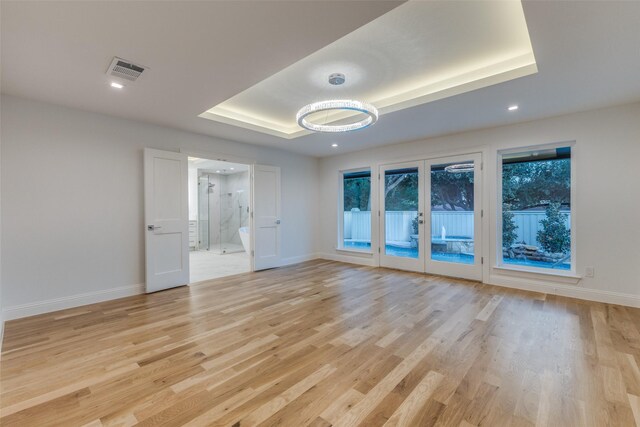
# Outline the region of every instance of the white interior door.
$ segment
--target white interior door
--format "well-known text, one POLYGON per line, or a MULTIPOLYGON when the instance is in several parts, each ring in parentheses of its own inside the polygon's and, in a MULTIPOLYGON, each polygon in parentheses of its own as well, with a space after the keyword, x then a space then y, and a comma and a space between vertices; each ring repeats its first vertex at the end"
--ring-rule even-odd
POLYGON ((380 183, 380 228, 379 249, 381 266, 419 272, 424 272, 424 238, 425 234, 424 217, 424 202, 423 175, 424 161, 417 161, 385 165, 381 166, 379 171, 380 183))
POLYGON ((426 259, 426 272, 436 274, 482 281, 481 206, 482 187, 481 182, 481 154, 472 154, 431 159, 427 160, 425 166, 425 183, 426 195, 425 199, 426 239, 425 255, 426 259))
POLYGON ((252 170, 253 220, 253 237, 252 250, 254 271, 277 267, 281 264, 281 196, 280 167, 253 165, 252 170))
POLYGON ((146 293, 189 284, 188 222, 188 162, 186 154, 149 149, 144 149, 145 230, 146 256, 146 293))

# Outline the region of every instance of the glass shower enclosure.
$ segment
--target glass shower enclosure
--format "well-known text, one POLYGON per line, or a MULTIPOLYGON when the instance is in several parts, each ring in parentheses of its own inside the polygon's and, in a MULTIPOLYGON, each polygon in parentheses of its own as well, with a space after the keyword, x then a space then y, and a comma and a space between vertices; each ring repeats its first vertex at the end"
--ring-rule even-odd
POLYGON ((212 251, 221 254, 240 252, 244 251, 239 233, 239 228, 248 226, 249 213, 248 200, 248 172, 241 172, 227 175, 215 173, 211 171, 198 170, 198 250, 212 251))

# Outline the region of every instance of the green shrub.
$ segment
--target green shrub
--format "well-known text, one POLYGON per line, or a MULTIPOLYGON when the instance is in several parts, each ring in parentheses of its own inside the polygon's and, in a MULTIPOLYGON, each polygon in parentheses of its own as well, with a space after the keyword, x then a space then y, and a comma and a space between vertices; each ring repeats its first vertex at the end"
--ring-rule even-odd
POLYGON ((562 205, 558 202, 551 202, 546 208, 546 218, 540 221, 542 225, 542 229, 538 231, 537 236, 538 241, 545 251, 551 253, 567 253, 570 249, 570 229, 565 225, 566 215, 561 213, 560 209, 562 205))

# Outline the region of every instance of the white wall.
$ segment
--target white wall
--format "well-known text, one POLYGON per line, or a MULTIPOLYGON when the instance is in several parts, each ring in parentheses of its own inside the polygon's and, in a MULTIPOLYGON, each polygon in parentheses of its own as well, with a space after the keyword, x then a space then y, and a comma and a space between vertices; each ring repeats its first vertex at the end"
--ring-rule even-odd
POLYGON ((284 262, 292 262, 312 257, 315 250, 314 225, 317 219, 317 159, 270 148, 220 140, 182 131, 2 95, 2 130, 1 184, 2 204, 2 295, 6 319, 140 292, 144 279, 143 174, 142 151, 144 147, 175 151, 182 149, 209 152, 282 167, 282 222, 284 262))
MULTIPOLYGON (((483 276, 484 282, 598 300, 640 306, 640 166, 640 103, 557 117, 543 120, 381 147, 344 155, 338 155, 321 159, 320 166, 321 185, 319 251, 326 258, 378 265, 377 254, 365 256, 336 250, 338 216, 337 205, 339 184, 338 171, 347 169, 371 167, 376 177, 379 164, 399 160, 422 159, 466 152, 482 152, 484 163, 484 182, 483 203, 485 211, 483 226, 483 249, 485 256, 483 276), (576 169, 577 201, 571 212, 576 214, 576 243, 577 275, 583 275, 586 266, 595 266, 595 277, 578 279, 552 277, 538 274, 514 273, 494 268, 496 261, 496 209, 498 205, 496 181, 497 169, 497 151, 501 149, 576 140, 574 152, 576 169)), ((378 209, 378 187, 374 179, 372 201, 372 212, 378 209)), ((378 247, 377 232, 372 245, 378 247)), ((377 228, 377 215, 373 215, 375 226, 377 228)))

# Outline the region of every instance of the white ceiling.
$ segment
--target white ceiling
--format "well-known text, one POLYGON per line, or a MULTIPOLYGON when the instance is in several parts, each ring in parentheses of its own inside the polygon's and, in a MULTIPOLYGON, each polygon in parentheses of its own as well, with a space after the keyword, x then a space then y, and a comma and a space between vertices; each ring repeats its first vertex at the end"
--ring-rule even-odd
POLYGON ((535 74, 384 115, 376 125, 365 130, 338 135, 314 134, 290 140, 196 117, 201 112, 228 99, 326 46, 398 6, 399 2, 365 1, 229 2, 15 2, 1 1, 2 92, 10 94, 107 114, 155 123, 237 141, 266 145, 317 156, 323 156, 449 133, 531 120, 560 114, 640 100, 640 2, 597 1, 551 2, 524 1, 523 8, 538 68, 535 74), (114 55, 151 67, 148 76, 120 91, 110 89, 105 71, 114 55), (514 103, 521 105, 517 112, 507 112, 506 107, 514 103), (335 141, 339 148, 329 147, 335 141))
MULTIPOLYGON (((296 123, 296 113, 303 106, 312 102, 328 99, 356 99, 374 104, 382 115, 428 102, 535 73, 537 69, 520 0, 467 2, 441 2, 411 0, 268 78, 203 113, 202 117, 290 139, 310 134, 296 123), (338 87, 328 83, 328 75, 337 72, 345 74, 346 82, 338 87)), ((358 113, 343 112, 318 115, 322 123, 334 123, 358 113)))

